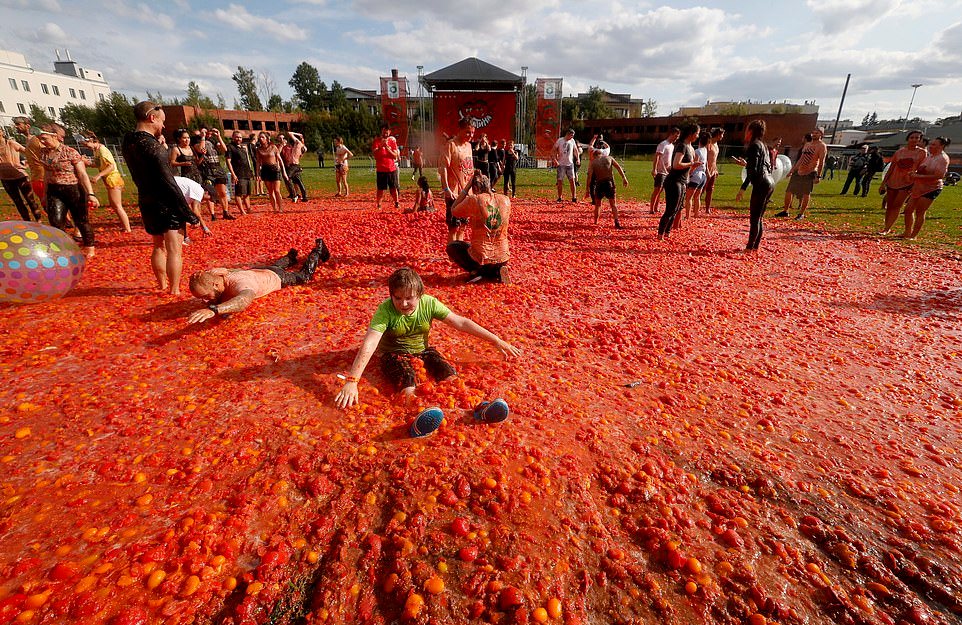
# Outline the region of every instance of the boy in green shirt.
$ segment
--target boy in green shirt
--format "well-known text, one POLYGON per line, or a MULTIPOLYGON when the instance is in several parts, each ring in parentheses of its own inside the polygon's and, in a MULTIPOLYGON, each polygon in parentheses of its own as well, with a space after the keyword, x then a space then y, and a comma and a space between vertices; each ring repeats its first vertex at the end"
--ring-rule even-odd
POLYGON ((342 389, 335 398, 335 404, 342 409, 358 403, 358 381, 375 351, 380 351, 382 356, 382 370, 386 377, 400 389, 406 400, 414 398, 416 386, 415 370, 411 365, 411 358, 421 358, 429 374, 442 382, 456 377, 457 372, 436 349, 429 345, 428 338, 432 322, 436 319, 464 332, 493 343, 507 358, 520 355, 520 350, 469 319, 454 313, 434 297, 424 294, 423 283, 417 273, 406 267, 393 272, 388 281, 390 297, 379 306, 374 315, 342 389))

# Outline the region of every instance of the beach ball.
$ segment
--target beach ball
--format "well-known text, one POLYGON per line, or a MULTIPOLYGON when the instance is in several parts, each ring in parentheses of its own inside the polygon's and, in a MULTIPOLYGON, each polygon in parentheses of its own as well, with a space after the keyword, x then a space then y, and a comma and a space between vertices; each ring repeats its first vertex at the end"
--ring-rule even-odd
POLYGON ((32 303, 45 301, 63 296, 81 279, 85 265, 85 256, 70 235, 59 229, 37 223, 22 221, 2 221, 0 225, 0 302, 32 303))

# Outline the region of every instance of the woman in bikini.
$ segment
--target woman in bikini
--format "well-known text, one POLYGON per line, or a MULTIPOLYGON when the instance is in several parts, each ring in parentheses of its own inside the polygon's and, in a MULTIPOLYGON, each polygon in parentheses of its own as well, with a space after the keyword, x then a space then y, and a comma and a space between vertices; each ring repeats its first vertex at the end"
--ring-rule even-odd
POLYGON ((274 212, 282 212, 283 206, 283 201, 280 189, 280 183, 283 173, 283 164, 278 147, 271 143, 269 135, 265 131, 258 134, 257 147, 255 152, 257 169, 267 188, 267 194, 270 200, 274 212))

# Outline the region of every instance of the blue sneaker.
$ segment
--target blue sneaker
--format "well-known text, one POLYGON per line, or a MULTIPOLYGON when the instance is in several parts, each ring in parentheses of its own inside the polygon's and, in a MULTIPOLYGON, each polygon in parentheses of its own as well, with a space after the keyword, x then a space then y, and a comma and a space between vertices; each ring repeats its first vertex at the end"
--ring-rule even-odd
POLYGON ((412 437, 423 437, 431 434, 439 428, 444 418, 444 413, 439 407, 432 407, 425 410, 418 414, 411 426, 410 433, 412 437))
POLYGON ((500 397, 491 402, 482 402, 475 407, 473 415, 475 419, 487 423, 496 423, 501 422, 507 419, 509 415, 509 407, 505 400, 500 397))

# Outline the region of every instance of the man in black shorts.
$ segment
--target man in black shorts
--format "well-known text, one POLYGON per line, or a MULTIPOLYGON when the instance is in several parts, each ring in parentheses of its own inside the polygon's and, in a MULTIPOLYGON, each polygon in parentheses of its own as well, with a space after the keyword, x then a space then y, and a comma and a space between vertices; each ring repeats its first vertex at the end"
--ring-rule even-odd
POLYGON ((153 238, 151 265, 159 286, 163 290, 169 289, 170 295, 178 295, 182 270, 183 236, 181 232, 187 223, 195 225, 200 221, 190 209, 173 176, 167 151, 156 138, 162 134, 166 114, 161 106, 149 101, 144 101, 134 105, 135 130, 124 137, 122 145, 122 154, 138 190, 139 206, 145 229, 153 238))
POLYGON ((658 205, 665 180, 671 168, 673 155, 674 145, 678 140, 680 136, 680 128, 672 125, 667 136, 657 147, 652 162, 652 174, 654 181, 653 191, 650 200, 650 213, 655 214, 658 209, 658 205))
POLYGON ((234 131, 232 135, 231 142, 227 147, 227 165, 234 182, 234 200, 239 211, 246 216, 251 210, 250 202, 251 182, 253 175, 253 164, 248 146, 244 144, 242 132, 234 131))
POLYGON ((399 186, 397 160, 400 156, 397 141, 391 134, 390 126, 382 124, 380 136, 376 137, 372 146, 372 153, 374 157, 377 181, 376 208, 380 208, 381 199, 384 191, 389 189, 394 202, 395 208, 399 208, 399 186))
POLYGON ((587 180, 587 184, 594 206, 594 223, 598 224, 600 219, 601 205, 602 199, 608 198, 616 229, 621 229, 616 203, 616 190, 612 170, 617 169, 623 180, 624 187, 628 188, 628 180, 622 167, 609 155, 603 151, 609 146, 603 140, 599 145, 598 149, 601 153, 590 161, 587 180))

